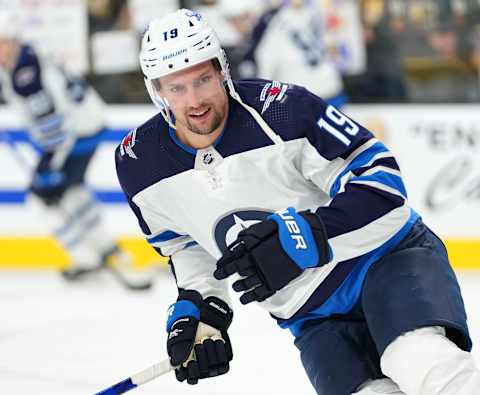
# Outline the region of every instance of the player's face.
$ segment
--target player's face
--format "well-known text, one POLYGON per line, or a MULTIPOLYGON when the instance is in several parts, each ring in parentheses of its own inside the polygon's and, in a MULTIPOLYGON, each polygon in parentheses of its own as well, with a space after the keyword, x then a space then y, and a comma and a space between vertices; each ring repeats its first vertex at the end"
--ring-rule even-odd
POLYGON ((218 131, 222 127, 227 115, 228 107, 228 100, 226 92, 222 82, 223 80, 222 74, 216 69, 211 61, 206 62, 161 78, 161 95, 166 98, 173 113, 176 119, 176 126, 177 130, 185 128, 194 133, 200 135, 208 135, 218 131))

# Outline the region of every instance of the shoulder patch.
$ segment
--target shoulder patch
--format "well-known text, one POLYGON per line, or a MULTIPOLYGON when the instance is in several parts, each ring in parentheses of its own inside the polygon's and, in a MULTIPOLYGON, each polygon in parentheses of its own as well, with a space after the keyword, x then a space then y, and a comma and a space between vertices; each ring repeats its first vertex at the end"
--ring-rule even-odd
POLYGON ((138 159, 138 158, 133 150, 134 145, 135 147, 137 129, 135 128, 126 135, 123 139, 120 145, 120 152, 121 156, 127 155, 132 158, 134 159, 138 159))
MULTIPOLYGON (((22 46, 19 53, 17 63, 11 75, 12 86, 15 93, 25 98, 38 93, 43 91, 41 72, 41 67, 38 58, 29 46, 22 46)), ((43 97, 36 100, 36 102, 42 102, 43 97)), ((41 113, 40 109, 36 110, 35 114, 41 113)), ((44 96, 40 93, 40 96, 44 96)))
POLYGON ((21 87, 19 88, 24 88, 32 84, 36 78, 38 69, 34 66, 24 66, 18 69, 17 69, 14 75, 15 82, 16 86, 21 87))
POLYGON ((278 81, 272 81, 265 84, 262 90, 260 97, 260 101, 264 103, 261 114, 265 113, 265 112, 274 101, 282 101, 289 86, 288 84, 282 83, 278 81))

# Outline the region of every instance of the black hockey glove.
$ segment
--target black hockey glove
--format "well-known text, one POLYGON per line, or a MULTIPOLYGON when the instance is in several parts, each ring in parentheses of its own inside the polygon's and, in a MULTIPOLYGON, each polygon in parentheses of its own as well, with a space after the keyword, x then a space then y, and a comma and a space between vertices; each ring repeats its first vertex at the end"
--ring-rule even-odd
POLYGON ((170 306, 168 313, 167 330, 168 334, 167 349, 171 364, 176 367, 175 371, 177 380, 182 381, 186 380, 190 384, 196 384, 199 379, 216 376, 229 372, 229 362, 233 357, 231 345, 227 332, 233 317, 233 312, 225 302, 215 297, 208 297, 204 300, 197 291, 184 290, 180 292, 176 303, 170 306))
POLYGON ((243 292, 240 298, 241 304, 247 304, 254 301, 263 301, 285 286, 301 274, 305 269, 321 266, 329 262, 332 258, 332 253, 328 243, 326 231, 319 216, 308 211, 297 213, 294 208, 289 208, 283 211, 273 214, 266 220, 248 227, 239 233, 236 241, 229 246, 217 263, 217 268, 213 274, 217 280, 224 279, 237 272, 243 278, 233 283, 233 289, 238 292, 243 292))

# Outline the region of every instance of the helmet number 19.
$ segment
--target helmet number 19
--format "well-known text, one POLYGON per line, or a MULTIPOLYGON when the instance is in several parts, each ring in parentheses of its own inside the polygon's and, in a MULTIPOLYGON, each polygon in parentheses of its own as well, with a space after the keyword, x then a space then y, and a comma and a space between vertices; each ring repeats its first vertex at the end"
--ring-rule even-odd
POLYGON ((166 41, 170 39, 176 38, 178 35, 178 30, 179 29, 175 28, 169 31, 163 32, 164 41, 166 41))

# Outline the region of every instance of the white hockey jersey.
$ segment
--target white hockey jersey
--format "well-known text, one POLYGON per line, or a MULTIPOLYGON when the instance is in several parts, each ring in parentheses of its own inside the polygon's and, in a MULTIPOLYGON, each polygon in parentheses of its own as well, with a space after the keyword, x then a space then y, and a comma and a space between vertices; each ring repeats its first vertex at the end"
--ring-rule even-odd
POLYGON ((315 94, 327 100, 343 93, 343 84, 341 75, 328 53, 325 43, 325 29, 321 14, 312 6, 297 7, 293 6, 283 6, 265 13, 259 20, 251 35, 245 55, 239 69, 240 73, 243 77, 250 77, 251 73, 260 78, 272 79, 289 82, 307 87, 315 94), (253 62, 254 66, 249 66, 249 62, 253 62))
POLYGON ((241 229, 264 219, 273 212, 290 206, 300 210, 310 209, 320 215, 325 225, 334 257, 327 265, 305 270, 301 276, 260 304, 278 320, 279 324, 297 334, 305 320, 348 312, 358 299, 364 277, 369 266, 403 239, 418 216, 407 204, 406 193, 396 161, 386 147, 361 126, 305 89, 297 86, 262 80, 243 80, 235 83, 237 91, 244 102, 255 109, 277 135, 273 140, 242 105, 231 98, 228 119, 224 131, 212 147, 197 151, 182 144, 159 114, 129 134, 116 150, 116 162, 118 177, 130 204, 149 243, 163 255, 170 256, 178 288, 198 290, 203 296, 216 296, 228 301, 226 281, 216 281, 213 276, 217 260, 241 229))
POLYGON ((20 50, 16 64, 12 70, 8 71, 0 68, 0 81, 3 95, 8 103, 18 107, 29 130, 31 139, 41 148, 46 151, 53 151, 68 138, 73 142, 77 138, 88 137, 97 133, 103 128, 104 122, 103 116, 104 110, 104 103, 97 93, 81 78, 67 74, 62 68, 36 53, 33 48, 27 45, 22 45, 20 50))

